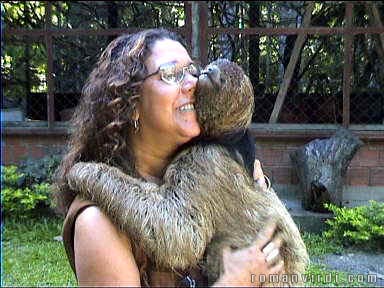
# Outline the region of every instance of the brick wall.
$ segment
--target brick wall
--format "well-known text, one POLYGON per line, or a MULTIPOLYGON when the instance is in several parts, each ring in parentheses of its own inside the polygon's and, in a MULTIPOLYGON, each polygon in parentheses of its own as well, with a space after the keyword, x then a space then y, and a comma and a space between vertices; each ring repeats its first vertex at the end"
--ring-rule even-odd
POLYGON ((34 159, 42 158, 46 155, 60 154, 63 150, 65 146, 66 136, 64 135, 7 135, 2 137, 2 165, 17 164, 18 162, 27 158, 34 159))
MULTIPOLYGON (((256 157, 261 161, 263 169, 270 178, 273 183, 286 184, 297 184, 298 180, 290 159, 289 154, 301 146, 307 143, 302 141, 283 140, 277 141, 275 138, 273 141, 263 140, 256 141, 256 157)), ((357 152, 351 162, 347 171, 346 178, 346 185, 355 186, 384 186, 384 141, 371 143, 365 141, 364 145, 357 152)))
MULTIPOLYGON (((261 161, 263 169, 270 178, 273 183, 284 184, 291 184, 296 185, 298 180, 290 159, 289 154, 302 145, 306 144, 309 141, 299 140, 279 139, 267 140, 264 139, 256 141, 256 156, 261 161)), ((65 146, 67 135, 63 133, 60 135, 47 135, 41 134, 33 135, 9 135, 3 136, 2 143, 2 164, 18 163, 21 160, 28 158, 36 159, 47 155, 61 153, 65 146)), ((346 185, 355 186, 384 186, 384 141, 379 141, 371 142, 363 141, 365 143, 355 155, 350 164, 346 176, 346 185)))

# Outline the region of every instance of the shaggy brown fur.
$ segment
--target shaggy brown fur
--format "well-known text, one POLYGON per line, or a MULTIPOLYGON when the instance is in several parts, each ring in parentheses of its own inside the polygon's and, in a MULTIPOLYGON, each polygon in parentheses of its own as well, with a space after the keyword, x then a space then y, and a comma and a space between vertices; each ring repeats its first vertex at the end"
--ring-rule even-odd
MULTIPOLYGON (((308 256, 299 232, 287 210, 272 190, 262 190, 254 187, 253 180, 245 170, 243 165, 234 161, 227 148, 212 142, 189 147, 180 152, 168 167, 163 178, 164 184, 160 185, 141 181, 105 164, 89 163, 76 163, 68 174, 68 182, 71 188, 77 191, 83 196, 96 202, 105 213, 124 231, 128 233, 135 243, 139 243, 156 265, 163 268, 186 269, 202 264, 207 270, 209 282, 214 282, 220 274, 221 252, 224 245, 244 247, 253 242, 259 230, 265 225, 267 218, 271 217, 277 221, 279 232, 285 242, 280 251, 285 263, 286 274, 302 274, 308 262, 308 256), (201 263, 206 250, 205 261, 201 263)), ((199 79, 197 102, 202 104, 198 112, 205 136, 217 137, 224 134, 228 136, 231 131, 239 132, 249 124, 253 105, 253 92, 248 77, 234 64, 227 61, 212 63, 207 69, 206 79, 199 79), (218 123, 219 133, 215 134, 215 125, 211 125, 212 121, 218 123), (247 107, 240 114, 234 114, 243 107, 247 107), (207 87, 211 92, 207 98, 207 87)))

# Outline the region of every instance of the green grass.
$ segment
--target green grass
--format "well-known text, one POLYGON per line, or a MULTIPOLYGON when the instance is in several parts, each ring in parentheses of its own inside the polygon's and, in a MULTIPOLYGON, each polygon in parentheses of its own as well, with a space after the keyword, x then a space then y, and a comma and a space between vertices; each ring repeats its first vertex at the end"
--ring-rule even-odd
POLYGON ((46 218, 42 217, 37 219, 25 219, 16 221, 8 218, 3 220, 2 257, 3 264, 2 277, 2 286, 76 286, 77 284, 73 273, 69 265, 62 242, 53 240, 53 237, 59 235, 61 231, 62 219, 54 218, 46 218))
MULTIPOLYGON (((41 217, 39 218, 26 219, 17 221, 8 218, 4 220, 2 244, 2 258, 3 262, 2 281, 2 286, 77 286, 76 280, 68 262, 62 243, 52 239, 61 233, 62 219, 51 217, 41 217)), ((352 282, 348 280, 348 274, 344 272, 330 270, 323 266, 318 264, 311 264, 306 274, 308 278, 307 286, 311 287, 315 286, 322 287, 334 287, 369 286, 365 283, 359 282, 355 278, 352 282)), ((331 242, 320 235, 304 233, 303 238, 307 246, 310 256, 320 256, 326 253, 339 253, 343 251, 342 247, 331 242)))
POLYGON ((342 246, 330 240, 319 234, 305 233, 303 233, 302 236, 307 248, 308 252, 310 256, 318 256, 323 255, 329 253, 341 253, 344 249, 342 246))

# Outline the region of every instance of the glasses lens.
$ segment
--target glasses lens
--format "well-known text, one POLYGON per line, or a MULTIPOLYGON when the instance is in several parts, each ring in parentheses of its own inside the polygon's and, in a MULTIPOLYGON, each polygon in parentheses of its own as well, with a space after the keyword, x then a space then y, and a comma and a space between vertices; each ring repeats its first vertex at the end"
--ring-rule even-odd
POLYGON ((176 64, 177 63, 167 63, 169 64, 165 64, 160 67, 161 79, 167 83, 172 84, 177 83, 178 79, 178 70, 176 64))
POLYGON ((169 84, 178 84, 182 82, 184 78, 185 74, 185 71, 189 73, 195 77, 199 77, 200 70, 198 66, 196 64, 192 63, 187 66, 183 67, 178 67, 176 63, 170 63, 163 65, 160 67, 161 79, 165 82, 169 84))

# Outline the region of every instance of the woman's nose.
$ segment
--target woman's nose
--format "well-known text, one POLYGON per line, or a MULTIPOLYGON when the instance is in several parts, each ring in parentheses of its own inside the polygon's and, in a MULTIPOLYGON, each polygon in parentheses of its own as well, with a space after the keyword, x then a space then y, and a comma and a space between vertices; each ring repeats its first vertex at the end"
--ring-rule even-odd
POLYGON ((196 88, 197 83, 198 79, 198 78, 189 73, 186 73, 184 80, 183 82, 182 80, 182 84, 181 88, 183 93, 191 93, 193 94, 196 88))

